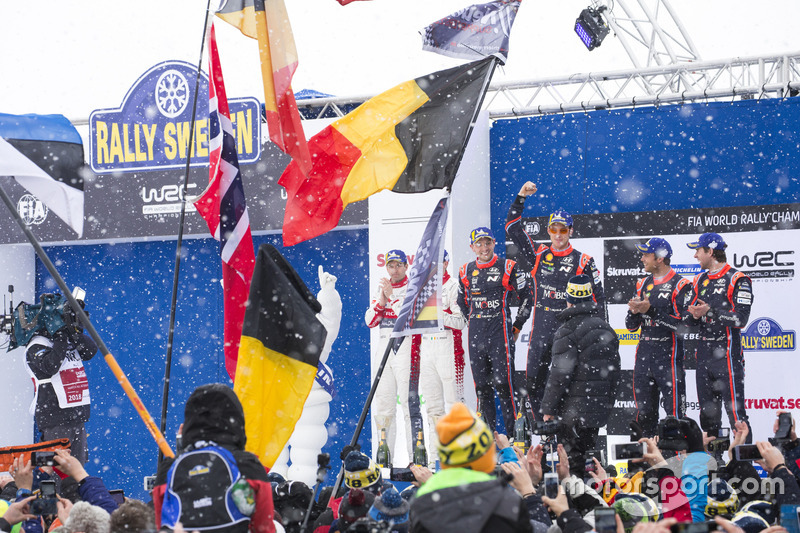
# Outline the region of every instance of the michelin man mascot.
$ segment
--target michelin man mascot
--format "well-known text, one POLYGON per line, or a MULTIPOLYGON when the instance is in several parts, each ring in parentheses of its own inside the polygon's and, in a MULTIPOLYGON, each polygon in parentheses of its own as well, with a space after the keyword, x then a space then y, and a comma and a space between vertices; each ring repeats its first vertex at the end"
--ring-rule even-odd
POLYGON ((336 277, 324 271, 320 264, 318 271, 321 290, 316 296, 322 308, 317 317, 327 330, 326 340, 321 354, 317 375, 304 407, 303 411, 287 444, 270 471, 280 474, 289 480, 301 481, 312 487, 316 481, 317 457, 328 439, 328 432, 325 424, 329 415, 329 404, 332 399, 333 387, 333 378, 331 370, 326 364, 333 343, 338 335, 342 314, 342 303, 339 293, 335 290, 336 277), (287 466, 290 458, 292 466, 287 466))

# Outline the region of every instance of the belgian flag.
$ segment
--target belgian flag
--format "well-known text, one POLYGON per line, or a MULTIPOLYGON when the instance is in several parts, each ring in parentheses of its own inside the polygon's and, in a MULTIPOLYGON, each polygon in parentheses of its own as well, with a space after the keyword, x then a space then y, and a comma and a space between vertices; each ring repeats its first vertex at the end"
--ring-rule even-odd
POLYGON ((346 206, 383 190, 405 193, 421 192, 451 186, 497 61, 493 55, 482 60, 430 74, 405 82, 374 97, 324 129, 309 141, 313 165, 309 173, 304 173, 295 160, 290 163, 278 181, 288 194, 283 229, 284 245, 292 245, 325 233, 336 226, 346 206))
POLYGON ((246 449, 257 455, 266 467, 272 466, 291 435, 313 384, 327 332, 316 316, 322 307, 293 268, 274 246, 264 244, 259 248, 243 325, 234 389, 244 408, 247 442, 246 449))

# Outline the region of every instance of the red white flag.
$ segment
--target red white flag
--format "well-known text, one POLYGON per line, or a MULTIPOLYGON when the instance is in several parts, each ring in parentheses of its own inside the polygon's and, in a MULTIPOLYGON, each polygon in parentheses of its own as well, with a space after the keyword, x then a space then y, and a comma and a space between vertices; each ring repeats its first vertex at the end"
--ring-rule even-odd
POLYGON ((207 223, 214 238, 220 241, 220 252, 222 263, 224 306, 224 348, 226 371, 234 380, 244 317, 255 260, 254 249, 233 131, 216 42, 213 23, 209 35, 209 186, 202 194, 192 200, 194 206, 207 223))

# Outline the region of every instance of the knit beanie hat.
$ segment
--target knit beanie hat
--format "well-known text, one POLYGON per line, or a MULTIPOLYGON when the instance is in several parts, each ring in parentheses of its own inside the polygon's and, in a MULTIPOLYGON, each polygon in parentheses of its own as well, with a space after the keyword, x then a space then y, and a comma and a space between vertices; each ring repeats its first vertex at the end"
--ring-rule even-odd
POLYGON ((438 452, 442 469, 458 467, 471 469, 488 473, 492 472, 496 466, 495 445, 492 435, 485 423, 474 415, 463 403, 455 403, 449 413, 440 419, 436 426, 439 439, 438 452))
POLYGON ((375 500, 375 495, 370 492, 361 490, 362 489, 351 489, 343 499, 339 509, 339 520, 347 525, 351 524, 361 517, 367 516, 371 507, 375 500))
POLYGON ((592 301, 593 291, 591 278, 584 274, 571 277, 567 283, 566 296, 567 302, 574 305, 592 301))
POLYGON ((345 478, 345 485, 349 488, 363 489, 369 486, 373 485, 381 480, 380 469, 369 457, 362 453, 354 450, 347 455, 344 462, 345 478))
POLYGON ((110 514, 100 507, 92 505, 86 502, 78 502, 73 507, 64 525, 69 531, 91 533, 109 533, 110 529, 110 514))
POLYGON ((369 516, 375 520, 381 522, 388 522, 392 524, 403 524, 408 522, 410 504, 403 498, 393 485, 390 489, 382 493, 380 497, 376 498, 369 512, 369 516))

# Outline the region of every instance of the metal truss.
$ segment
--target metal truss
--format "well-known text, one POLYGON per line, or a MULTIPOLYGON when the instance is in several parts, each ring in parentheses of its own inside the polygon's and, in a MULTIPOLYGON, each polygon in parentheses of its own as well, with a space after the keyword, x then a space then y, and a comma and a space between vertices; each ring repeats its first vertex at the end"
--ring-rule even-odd
POLYGON ((698 100, 708 101, 759 98, 781 98, 792 95, 800 88, 800 52, 778 56, 761 56, 693 63, 683 63, 625 71, 579 74, 558 78, 497 84, 491 87, 485 106, 489 108, 491 118, 497 118, 550 113, 584 111, 617 107, 634 107, 640 105, 657 105, 698 100), (684 82, 688 79, 693 80, 691 84, 684 82))
MULTIPOLYGON (((800 88, 800 51, 783 55, 746 57, 715 61, 673 64, 621 71, 600 72, 526 81, 498 83, 490 86, 484 105, 492 118, 501 118, 552 113, 583 112, 600 109, 679 103, 687 101, 708 101, 759 98, 783 98, 796 95, 800 88)), ((341 117, 355 104, 365 101, 370 95, 354 97, 339 97, 297 101, 298 106, 305 118, 341 117)))

